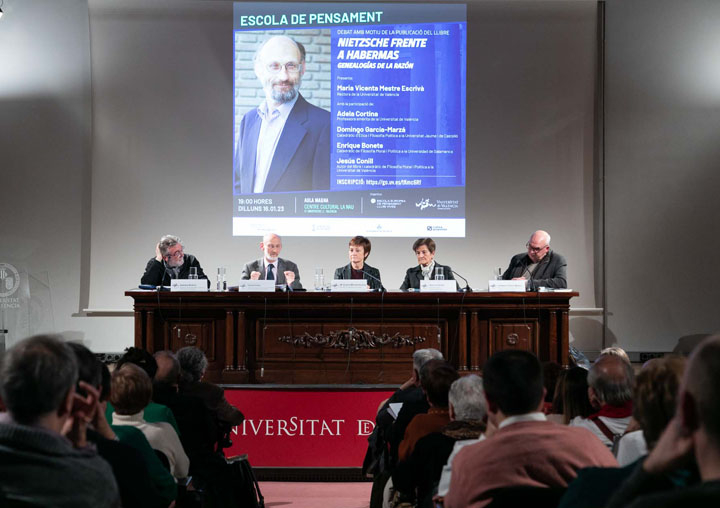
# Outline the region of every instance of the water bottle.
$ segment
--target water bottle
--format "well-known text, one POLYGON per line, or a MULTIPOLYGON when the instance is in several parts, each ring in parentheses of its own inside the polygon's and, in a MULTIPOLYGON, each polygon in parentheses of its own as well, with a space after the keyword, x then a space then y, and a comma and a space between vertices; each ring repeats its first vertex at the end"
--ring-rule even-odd
POLYGON ((226 272, 226 267, 218 267, 217 272, 217 283, 216 287, 217 291, 227 291, 226 272))
POLYGON ((314 281, 315 291, 324 291, 324 277, 323 268, 316 268, 315 271, 315 276, 314 281))
POLYGON ((436 267, 435 270, 435 280, 445 280, 444 269, 443 267, 436 267))

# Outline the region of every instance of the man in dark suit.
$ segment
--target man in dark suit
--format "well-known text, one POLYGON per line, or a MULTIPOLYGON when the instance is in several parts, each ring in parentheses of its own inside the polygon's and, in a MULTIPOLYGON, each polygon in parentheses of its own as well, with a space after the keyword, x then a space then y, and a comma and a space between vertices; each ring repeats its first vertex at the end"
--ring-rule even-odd
POLYGON ((190 268, 197 268, 197 279, 208 279, 202 269, 198 260, 192 255, 184 253, 184 248, 179 238, 172 235, 164 235, 156 246, 156 256, 148 261, 145 271, 141 279, 141 284, 156 286, 165 285, 170 285, 170 279, 189 279, 190 268))
POLYGON ((401 290, 405 290, 412 289, 416 290, 420 289, 420 280, 434 280, 438 279, 438 269, 442 269, 444 280, 454 280, 453 270, 448 266, 436 263, 434 259, 436 244, 432 238, 420 238, 413 243, 413 251, 415 252, 419 265, 408 269, 404 280, 400 287, 401 290))
POLYGON ((563 256, 551 250, 549 245, 551 237, 546 231, 538 230, 531 237, 526 245, 528 253, 521 253, 513 256, 507 269, 501 277, 505 280, 526 280, 526 290, 535 291, 538 287, 559 288, 567 288, 567 262, 563 256))
POLYGON ((265 93, 265 99, 260 106, 246 113, 241 122, 238 142, 234 158, 234 178, 235 194, 329 189, 330 129, 330 113, 307 102, 298 91, 305 71, 305 49, 301 44, 285 36, 275 36, 264 42, 254 57, 254 69, 265 93))
POLYGON ((242 272, 241 279, 248 280, 266 280, 275 279, 277 285, 288 285, 292 290, 302 289, 299 272, 297 265, 291 261, 279 258, 282 247, 282 239, 277 235, 272 233, 264 236, 262 241, 260 247, 264 254, 262 258, 253 261, 246 264, 242 272))

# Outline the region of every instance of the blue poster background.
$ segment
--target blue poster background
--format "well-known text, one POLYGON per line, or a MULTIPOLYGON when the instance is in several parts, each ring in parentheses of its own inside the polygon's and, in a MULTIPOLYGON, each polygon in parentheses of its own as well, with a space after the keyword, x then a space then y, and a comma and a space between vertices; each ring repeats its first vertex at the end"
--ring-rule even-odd
POLYGON ((462 22, 446 23, 421 23, 332 29, 332 42, 333 104, 331 154, 331 190, 366 190, 382 188, 420 188, 465 186, 466 23, 462 22))

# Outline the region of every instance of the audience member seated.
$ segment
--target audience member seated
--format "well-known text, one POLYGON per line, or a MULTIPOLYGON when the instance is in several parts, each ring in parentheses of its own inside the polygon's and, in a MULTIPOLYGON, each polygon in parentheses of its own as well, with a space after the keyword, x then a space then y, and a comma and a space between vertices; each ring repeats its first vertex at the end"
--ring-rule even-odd
MULTIPOLYGON (((643 429, 638 431, 641 435, 642 445, 648 442, 648 447, 652 449, 663 431, 674 415, 679 388, 685 367, 685 359, 678 357, 669 357, 661 359, 654 359, 646 364, 636 378, 633 394, 634 406, 632 415, 643 429)), ((559 508, 601 508, 605 506, 614 492, 629 477, 636 466, 636 459, 624 467, 618 468, 587 468, 580 471, 576 480, 572 482, 562 500, 559 508)), ((631 432, 624 435, 620 442, 618 457, 619 463, 621 455, 625 455, 626 440, 636 432, 631 432)))
MULTIPOLYGON (((387 437, 388 447, 389 463, 391 468, 395 466, 399 459, 399 446, 405 436, 406 429, 415 416, 427 413, 430 407, 425 393, 421 385, 421 378, 420 373, 422 369, 432 359, 425 359, 422 363, 422 367, 418 371, 418 375, 417 379, 419 388, 422 393, 422 398, 419 400, 412 400, 404 402, 395 420, 391 425, 387 437)), ((431 352, 438 351, 431 348, 431 352)), ((432 357, 436 353, 431 353, 432 357)), ((442 356, 438 360, 442 360, 442 356)))
POLYGON ((170 472, 168 467, 165 466, 151 446, 144 434, 138 429, 134 427, 123 425, 111 425, 112 430, 116 434, 118 441, 131 447, 137 451, 141 455, 146 466, 149 477, 162 500, 161 506, 170 506, 178 496, 178 489, 176 481, 170 472))
POLYGON ((441 496, 445 494, 449 485, 452 455, 464 446, 475 443, 484 438, 485 424, 483 420, 486 416, 486 405, 481 378, 475 375, 469 375, 455 380, 450 387, 448 398, 450 422, 438 432, 431 433, 419 440, 408 460, 398 464, 392 475, 394 488, 408 497, 416 499, 419 506, 432 506, 432 497, 438 489, 443 474, 443 482, 441 496))
MULTIPOLYGON (((146 372, 150 379, 154 379, 158 368, 155 358, 151 354, 144 350, 134 347, 130 347, 115 365, 115 370, 117 370, 127 363, 135 364, 146 372)), ((163 422, 170 423, 177 433, 180 434, 180 428, 172 411, 167 406, 151 401, 145 409, 144 417, 145 421, 152 423, 163 422)), ((108 402, 106 412, 107 421, 112 421, 112 416, 114 409, 112 404, 108 402)))
POLYGON ((542 362, 544 387, 546 391, 544 402, 543 412, 547 415, 552 414, 553 403, 555 396, 555 392, 559 379, 564 371, 561 365, 555 362, 542 362))
POLYGON ((618 440, 624 433, 631 419, 632 411, 632 391, 634 375, 632 366, 619 355, 601 355, 593 365, 587 375, 589 400, 596 412, 586 418, 576 417, 570 422, 570 426, 584 427, 594 433, 609 449, 613 449, 618 440))
POLYGON ((117 426, 129 426, 137 428, 143 433, 154 450, 159 451, 165 455, 169 462, 171 474, 178 479, 187 477, 189 469, 189 460, 183 449, 177 433, 170 424, 163 422, 150 423, 144 420, 144 409, 151 400, 152 392, 152 383, 146 372, 135 364, 127 363, 113 373, 111 383, 111 400, 116 409, 113 415, 113 424, 117 426))
POLYGON ((418 440, 430 433, 438 431, 450 422, 449 416, 448 397, 450 386, 458 378, 458 374, 454 367, 443 360, 431 360, 424 365, 420 373, 421 386, 426 396, 430 408, 427 413, 416 415, 410 422, 405 431, 404 437, 399 446, 398 453, 399 461, 407 460, 412 452, 418 440))
POLYGON ((443 360, 443 355, 439 350, 432 348, 416 350, 413 354, 413 368, 411 377, 397 389, 392 396, 381 404, 376 417, 376 425, 368 440, 369 444, 363 466, 363 473, 373 475, 373 486, 370 504, 371 508, 378 508, 382 503, 382 496, 384 487, 397 460, 397 449, 407 426, 415 415, 428 412, 429 406, 426 396, 420 385, 420 372, 425 363, 431 360, 443 360), (390 411, 390 404, 402 404, 396 420, 390 411))
POLYGON ((240 424, 245 420, 242 412, 228 402, 221 387, 202 380, 207 368, 208 363, 204 353, 196 347, 183 347, 176 353, 181 369, 181 376, 179 390, 181 394, 201 399, 207 408, 214 414, 218 421, 229 426, 235 426, 240 424))
MULTIPOLYGON (((448 397, 450 386, 458 378, 458 374, 454 367, 443 360, 429 360, 422 368, 420 374, 420 382, 429 405, 428 412, 416 415, 410 422, 405 431, 404 437, 398 448, 398 466, 409 459, 418 441, 429 434, 439 431, 450 422, 448 403, 448 397)), ((392 481, 388 481, 385 489, 384 500, 384 505, 388 504, 395 490, 392 481)))
POLYGON ((492 490, 510 487, 564 488, 574 479, 579 469, 591 466, 615 466, 617 462, 608 449, 585 429, 564 426, 547 421, 542 411, 544 391, 540 362, 531 353, 518 350, 496 352, 483 367, 483 380, 490 424, 498 428, 492 437, 461 449, 453 460, 450 488, 444 500, 445 508, 476 508, 488 505, 492 500, 492 490))
POLYGON ((598 358, 604 356, 608 355, 613 356, 617 356, 619 357, 629 364, 632 364, 627 354, 623 348, 616 346, 612 346, 603 349, 600 354, 598 358))
MULTIPOLYGON (((118 441, 116 436, 105 417, 105 404, 98 400, 95 415, 87 431, 87 440, 95 445, 100 456, 106 460, 111 466, 119 488, 122 503, 123 507, 141 507, 154 508, 167 507, 172 503, 173 499, 164 498, 155 486, 148 472, 148 468, 144 461, 141 453, 131 446, 118 441)), ((67 343, 75 354, 79 370, 79 380, 87 383, 96 389, 102 394, 103 386, 103 371, 107 369, 88 348, 76 343, 67 343)), ((81 393, 81 387, 76 390, 81 393)))
POLYGON ((205 406, 201 399, 184 395, 178 392, 178 387, 180 375, 180 365, 175 354, 170 351, 160 351, 153 355, 157 363, 157 370, 153 383, 153 402, 169 407, 173 413, 180 429, 180 438, 186 453, 190 459, 191 467, 191 472, 195 477, 198 467, 202 467, 215 452, 216 445, 221 436, 219 427, 212 413, 205 406))
POLYGON ((400 412, 403 416, 403 420, 407 419, 405 426, 402 430, 401 436, 404 435, 405 428, 415 414, 426 413, 429 408, 425 394, 420 385, 420 371, 426 362, 434 359, 443 360, 443 354, 436 349, 429 348, 416 350, 413 354, 413 368, 411 377, 396 390, 391 397, 382 402, 376 416, 376 424, 372 434, 368 439, 370 443, 364 469, 371 473, 377 473, 388 467, 386 442, 389 437, 391 428, 400 414, 393 415, 390 410, 390 404, 402 404, 400 412), (373 467, 367 461, 372 460, 379 464, 373 467), (381 459, 383 463, 378 463, 381 459))
MULTIPOLYGON (((111 424, 110 426, 118 441, 131 447, 141 455, 146 467, 150 479, 162 500, 161 506, 168 506, 177 498, 178 490, 176 482, 174 478, 160 460, 143 433, 138 428, 127 426, 116 426, 111 424)), ((102 387, 100 401, 102 405, 109 404, 111 388, 111 376, 107 366, 102 365, 102 387)))
POLYGON ((620 466, 624 466, 632 463, 647 454, 649 448, 653 447, 660 435, 674 414, 676 398, 684 371, 686 363, 684 358, 676 356, 670 356, 665 358, 651 360, 645 364, 637 377, 633 393, 633 419, 637 424, 638 430, 626 432, 620 440, 618 446, 617 459, 620 466))
POLYGON ((88 393, 84 397, 75 392, 78 379, 78 366, 73 350, 54 336, 34 336, 17 343, 5 353, 0 361, 0 397, 7 412, 0 414, 0 505, 45 506, 76 508, 120 507, 120 499, 117 485, 111 467, 87 442, 86 421, 94 419, 97 406, 98 391, 82 380, 78 385, 88 393))
POLYGON ((572 367, 569 370, 562 372, 558 378, 551 413, 548 417, 549 420, 567 425, 572 420, 577 417, 586 418, 594 412, 588 396, 588 385, 587 381, 588 371, 581 367, 572 367))
MULTIPOLYGON (((715 507, 720 505, 720 336, 716 335, 704 340, 691 355, 681 383, 676 412, 645 460, 638 464, 631 476, 613 497, 608 505, 609 508, 627 507, 634 508, 660 508, 715 507), (700 481, 685 487, 677 488, 678 473, 690 465, 694 465, 699 471, 700 481)), ((650 435, 647 442, 653 442, 650 435)))

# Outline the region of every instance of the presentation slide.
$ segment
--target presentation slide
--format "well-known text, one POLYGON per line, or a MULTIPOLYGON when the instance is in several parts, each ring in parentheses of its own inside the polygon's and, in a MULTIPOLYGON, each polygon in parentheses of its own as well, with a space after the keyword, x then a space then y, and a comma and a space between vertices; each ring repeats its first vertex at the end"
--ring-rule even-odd
POLYGON ((255 3, 239 2, 234 4, 234 59, 233 236, 257 236, 269 232, 294 236, 465 237, 466 100, 466 4, 255 3))

